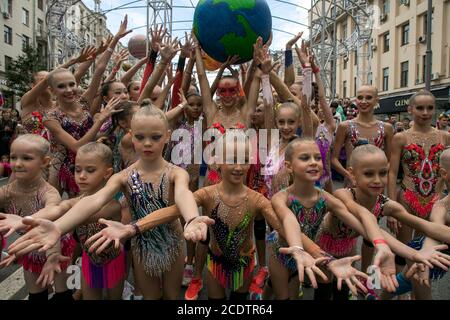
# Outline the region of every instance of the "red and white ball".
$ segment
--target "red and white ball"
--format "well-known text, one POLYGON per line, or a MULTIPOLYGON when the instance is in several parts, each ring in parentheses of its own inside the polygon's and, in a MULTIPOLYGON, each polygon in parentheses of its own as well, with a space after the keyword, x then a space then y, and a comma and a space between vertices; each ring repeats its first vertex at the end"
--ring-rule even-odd
POLYGON ((146 55, 146 36, 144 35, 134 35, 136 36, 131 37, 128 43, 128 50, 130 54, 134 57, 138 59, 144 58, 146 55))

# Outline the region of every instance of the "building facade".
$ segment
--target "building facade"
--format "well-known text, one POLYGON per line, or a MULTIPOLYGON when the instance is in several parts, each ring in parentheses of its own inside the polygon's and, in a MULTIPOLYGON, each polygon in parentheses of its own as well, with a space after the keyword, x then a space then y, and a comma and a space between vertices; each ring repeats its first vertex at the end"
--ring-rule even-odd
MULTIPOLYGON (((406 112, 409 97, 415 92, 425 88, 425 70, 427 41, 431 40, 432 54, 431 91, 437 98, 438 112, 450 109, 450 0, 433 0, 432 27, 431 39, 426 39, 427 11, 427 0, 372 0, 367 2, 374 10, 375 27, 371 31, 371 37, 362 50, 368 53, 366 59, 359 59, 358 53, 354 50, 336 59, 336 92, 338 97, 345 98, 351 98, 355 96, 358 85, 362 83, 372 84, 378 88, 380 97, 380 107, 375 112, 382 114, 398 114, 406 112), (368 71, 364 78, 358 81, 358 69, 367 69, 368 71)), ((355 29, 355 19, 344 11, 336 20, 336 36, 339 41, 344 41, 355 29)), ((336 0, 342 8, 347 1, 336 0)), ((333 3, 325 0, 328 4, 333 3)))
POLYGON ((0 53, 0 89, 6 89, 5 70, 12 60, 23 54, 23 50, 27 45, 37 47, 42 56, 44 62, 47 55, 47 39, 46 16, 46 11, 47 5, 45 0, 25 0, 21 1, 13 0, 0 0, 0 26, 3 30, 3 36, 0 53))

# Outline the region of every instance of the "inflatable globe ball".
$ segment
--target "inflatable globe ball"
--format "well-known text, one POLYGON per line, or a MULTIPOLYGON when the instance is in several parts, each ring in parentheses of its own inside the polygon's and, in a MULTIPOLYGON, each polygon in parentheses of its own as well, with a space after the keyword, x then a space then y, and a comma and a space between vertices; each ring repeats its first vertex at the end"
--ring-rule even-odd
POLYGON ((237 63, 242 63, 251 60, 253 55, 253 45, 258 37, 261 36, 264 44, 268 41, 270 36, 272 27, 271 12, 265 0, 199 0, 194 15, 193 30, 203 50, 213 59, 219 62, 225 62, 229 56, 238 55, 240 58, 237 63))
POLYGON ((128 43, 128 50, 130 54, 134 57, 138 59, 144 58, 146 55, 146 36, 144 35, 134 35, 136 36, 131 37, 128 43))
POLYGON ((222 64, 222 63, 219 62, 213 59, 209 56, 203 51, 202 52, 202 58, 205 69, 209 71, 214 71, 220 68, 222 64))

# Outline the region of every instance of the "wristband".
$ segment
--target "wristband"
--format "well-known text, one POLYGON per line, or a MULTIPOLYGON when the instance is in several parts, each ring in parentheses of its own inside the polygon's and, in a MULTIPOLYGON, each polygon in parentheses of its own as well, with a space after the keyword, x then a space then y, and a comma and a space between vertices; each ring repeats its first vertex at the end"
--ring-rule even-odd
POLYGON ((190 219, 185 223, 183 230, 185 230, 189 223, 190 223, 196 218, 198 217, 194 217, 190 219))
POLYGON ((285 68, 289 67, 293 62, 293 58, 292 51, 293 50, 289 49, 285 51, 285 68))
POLYGON ((317 67, 313 67, 315 68, 312 68, 312 72, 315 74, 319 73, 320 72, 320 68, 317 67))
POLYGON ((382 239, 377 239, 373 240, 374 247, 375 246, 379 244, 383 244, 388 245, 386 240, 382 239))
POLYGON ((142 234, 142 233, 137 224, 137 221, 134 221, 131 223, 130 224, 133 228, 135 232, 135 236, 142 234))

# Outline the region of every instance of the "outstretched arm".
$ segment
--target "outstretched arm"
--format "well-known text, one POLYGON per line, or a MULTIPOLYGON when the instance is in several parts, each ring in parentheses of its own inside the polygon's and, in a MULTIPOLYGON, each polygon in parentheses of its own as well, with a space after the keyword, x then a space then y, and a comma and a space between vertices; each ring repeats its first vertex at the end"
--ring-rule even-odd
POLYGON ((292 85, 294 83, 295 79, 295 72, 293 63, 292 48, 295 43, 300 39, 303 33, 304 32, 299 32, 298 34, 291 39, 286 43, 285 60, 285 69, 284 82, 288 87, 292 85))
POLYGON ((133 66, 121 77, 120 81, 126 86, 129 84, 135 75, 139 70, 147 61, 147 59, 149 58, 145 57, 141 59, 133 66))

